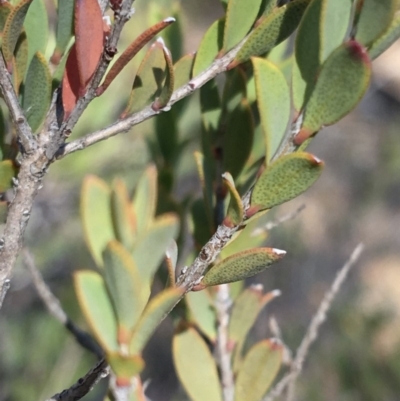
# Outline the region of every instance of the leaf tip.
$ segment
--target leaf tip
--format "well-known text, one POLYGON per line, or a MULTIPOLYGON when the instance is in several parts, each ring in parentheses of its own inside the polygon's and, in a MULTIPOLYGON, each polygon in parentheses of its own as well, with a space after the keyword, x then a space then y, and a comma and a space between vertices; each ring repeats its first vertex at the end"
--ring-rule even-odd
POLYGON ((176 19, 173 17, 169 17, 165 19, 164 18, 163 22, 166 23, 170 24, 176 22, 176 19))
POLYGON ((285 256, 287 252, 285 250, 281 250, 276 248, 273 248, 272 250, 275 255, 280 257, 281 258, 285 256))
POLYGON ((346 47, 348 48, 350 55, 351 55, 355 58, 360 60, 366 64, 370 64, 370 59, 366 48, 356 40, 350 40, 346 43, 346 47))

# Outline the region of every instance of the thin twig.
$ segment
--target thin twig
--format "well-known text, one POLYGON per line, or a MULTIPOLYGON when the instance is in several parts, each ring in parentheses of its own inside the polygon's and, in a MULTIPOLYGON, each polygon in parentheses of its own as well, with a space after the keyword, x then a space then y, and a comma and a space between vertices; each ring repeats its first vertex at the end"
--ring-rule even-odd
POLYGON ((0 88, 1 92, 9 110, 16 129, 19 140, 25 152, 30 153, 37 148, 37 143, 33 136, 32 131, 27 121, 19 102, 13 86, 2 55, 0 53, 0 88))
POLYGON ((363 244, 359 244, 354 250, 346 263, 337 274, 330 288, 325 294, 316 313, 313 317, 310 323, 301 343, 296 352, 296 356, 292 365, 290 372, 285 375, 269 393, 264 399, 263 401, 272 401, 283 393, 288 386, 288 400, 294 400, 294 394, 295 386, 298 376, 301 374, 304 362, 308 354, 310 347, 317 338, 320 327, 325 321, 329 310, 334 300, 352 267, 354 266, 364 248, 363 244))
POLYGON ((68 389, 56 394, 46 401, 77 401, 84 397, 88 393, 89 393, 100 380, 106 378, 109 374, 109 368, 105 360, 106 359, 102 359, 82 378, 81 378, 73 385, 68 389))
POLYGON ((90 334, 84 331, 77 326, 76 326, 74 322, 70 320, 65 312, 62 308, 61 304, 57 297, 53 294, 48 286, 45 282, 40 272, 36 266, 34 260, 33 256, 26 247, 23 252, 24 263, 29 270, 32 276, 34 285, 39 296, 52 316, 67 328, 74 336, 76 341, 84 348, 95 354, 100 360, 104 355, 103 351, 90 334))
POLYGON ((196 90, 212 79, 217 75, 225 71, 227 66, 234 58, 244 43, 244 39, 242 42, 224 56, 214 61, 208 69, 201 73, 186 84, 174 91, 170 101, 163 110, 154 110, 150 105, 138 112, 131 115, 126 118, 116 122, 108 127, 92 133, 66 144, 59 152, 58 158, 62 158, 69 154, 82 149, 121 133, 129 131, 132 127, 158 114, 163 111, 168 111, 173 104, 190 95, 196 90))
POLYGON ((227 284, 218 285, 215 303, 217 314, 218 327, 217 328, 217 346, 222 383, 224 401, 233 401, 234 397, 234 380, 231 362, 231 352, 228 340, 229 311, 232 303, 229 292, 229 285, 227 284))

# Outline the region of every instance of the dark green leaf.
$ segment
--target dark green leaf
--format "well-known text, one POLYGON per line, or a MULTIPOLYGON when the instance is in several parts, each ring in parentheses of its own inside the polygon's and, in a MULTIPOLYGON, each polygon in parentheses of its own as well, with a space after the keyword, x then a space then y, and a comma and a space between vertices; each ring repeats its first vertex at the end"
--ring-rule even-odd
POLYGON ((29 124, 31 127, 33 132, 36 132, 40 127, 46 115, 50 105, 51 89, 51 74, 45 57, 39 52, 37 52, 32 59, 27 72, 25 83, 22 105, 29 124))

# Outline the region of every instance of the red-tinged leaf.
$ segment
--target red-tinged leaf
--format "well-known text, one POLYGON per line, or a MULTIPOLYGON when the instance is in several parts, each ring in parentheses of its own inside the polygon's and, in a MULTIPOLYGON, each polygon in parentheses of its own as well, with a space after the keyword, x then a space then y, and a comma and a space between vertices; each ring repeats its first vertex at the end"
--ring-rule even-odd
POLYGON ((7 64, 8 68, 11 68, 11 62, 13 57, 14 51, 16 45, 23 26, 24 20, 27 13, 32 0, 22 0, 8 15, 5 24, 3 32, 2 50, 4 58, 7 64))
POLYGON ((102 85, 97 89, 97 95, 100 96, 108 87, 116 77, 123 69, 142 48, 156 35, 161 31, 172 23, 175 22, 175 18, 168 18, 160 22, 149 28, 145 31, 137 38, 132 43, 121 55, 111 68, 106 77, 102 85))
POLYGON ((76 45, 74 44, 71 49, 70 53, 68 57, 64 74, 62 81, 62 100, 64 112, 64 121, 68 118, 75 106, 79 97, 79 93, 80 81, 78 71, 78 66, 76 49, 76 45))
POLYGON ((103 49, 103 22, 101 10, 97 0, 76 0, 74 20, 75 24, 76 53, 80 83, 80 91, 84 91, 86 87, 93 75, 99 62, 103 49))

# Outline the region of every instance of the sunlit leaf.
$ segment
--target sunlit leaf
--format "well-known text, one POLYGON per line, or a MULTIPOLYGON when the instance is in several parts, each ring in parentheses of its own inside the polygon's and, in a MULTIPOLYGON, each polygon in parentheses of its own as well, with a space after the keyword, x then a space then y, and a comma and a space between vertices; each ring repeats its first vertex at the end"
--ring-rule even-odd
POLYGON ((235 186, 232 176, 228 173, 224 173, 222 176, 225 184, 228 188, 230 195, 230 202, 228 207, 227 214, 224 220, 224 224, 231 227, 239 225, 242 221, 244 216, 244 212, 243 205, 241 198, 235 186))
POLYGON ((201 282, 202 285, 206 286, 210 286, 237 281, 256 275, 272 264, 280 260, 287 252, 278 249, 270 248, 254 248, 231 256, 214 265, 205 275, 201 282))
POLYGON ((24 26, 28 40, 28 46, 29 50, 28 57, 28 62, 30 62, 34 56, 36 52, 41 52, 39 53, 45 54, 49 35, 49 30, 48 17, 46 8, 44 0, 34 0, 30 6, 24 22, 24 26))
POLYGON ((251 33, 243 46, 240 50, 237 55, 228 68, 233 68, 239 64, 249 59, 253 56, 261 55, 267 52, 291 35, 297 27, 304 12, 311 0, 295 0, 284 6, 280 7, 275 10, 258 25, 251 33))
POLYGON ((288 124, 290 113, 290 93, 288 85, 285 78, 280 70, 273 64, 267 60, 259 58, 252 58, 254 72, 257 97, 257 102, 265 139, 266 147, 266 159, 268 164, 276 151, 282 139, 288 124))
POLYGON ((271 385, 278 373, 282 362, 283 346, 274 340, 265 340, 256 344, 249 350, 238 373, 235 385, 235 401, 259 401, 265 394, 271 385))
POLYGON ((132 354, 141 353, 147 342, 163 319, 183 295, 183 290, 179 288, 170 288, 163 291, 157 295, 150 301, 133 331, 130 346, 130 351, 132 354))
POLYGON ((24 89, 22 105, 29 124, 34 132, 38 130, 42 123, 50 105, 51 89, 51 74, 46 60, 43 54, 37 52, 32 59, 27 72, 24 89))
POLYGON ((312 155, 307 153, 298 152, 280 157, 268 167, 264 171, 259 178, 256 183, 251 196, 251 206, 257 210, 268 209, 292 199, 299 195, 307 189, 318 179, 322 172, 323 162, 312 155))
POLYGON ((242 40, 249 31, 253 25, 257 16, 262 0, 229 0, 226 15, 224 33, 223 48, 225 52, 230 50, 242 40))
POLYGON ((55 52, 55 56, 58 58, 64 53, 72 37, 73 33, 74 7, 75 2, 68 0, 58 0, 57 15, 56 47, 55 52))
POLYGON ((117 322, 104 280, 99 274, 93 271, 86 271, 82 270, 74 273, 74 281, 75 289, 81 309, 94 335, 103 348, 108 351, 117 351, 119 347, 117 341, 117 322))
POLYGON ((25 77, 26 70, 28 66, 28 43, 27 38, 25 32, 22 32, 17 42, 14 53, 13 66, 13 74, 14 88, 17 94, 19 92, 20 86, 25 77))
POLYGON ((174 67, 175 83, 175 87, 178 88, 188 83, 192 77, 192 71, 195 59, 195 55, 193 54, 188 54, 184 56, 175 63, 174 67))
POLYGON ((381 36, 371 44, 369 50, 369 54, 371 59, 375 59, 394 43, 400 36, 400 13, 393 20, 388 28, 381 36))
POLYGON ((106 183, 97 177, 93 176, 87 176, 84 180, 81 193, 81 202, 80 209, 85 239, 88 247, 97 265, 102 267, 102 253, 109 241, 115 238, 110 207, 110 190, 106 183))
POLYGON ((380 37, 387 29, 393 19, 394 14, 398 6, 398 0, 357 0, 356 9, 356 31, 355 40, 367 47, 380 37))
POLYGON ((190 398, 194 401, 222 401, 221 390, 216 365, 207 345, 198 333, 194 329, 191 328, 174 336, 173 343, 173 354, 175 367, 179 378, 190 398))
POLYGON ((336 122, 351 111, 359 102, 367 90, 370 81, 371 73, 371 64, 368 55, 363 47, 353 40, 345 43, 335 50, 328 58, 322 66, 316 83, 313 91, 307 104, 302 128, 296 140, 299 145, 313 133, 318 131, 324 125, 330 125, 336 122))
POLYGON ((197 51, 196 56, 195 62, 193 68, 193 76, 196 76, 202 72, 209 67, 216 57, 222 48, 222 38, 225 19, 221 19, 214 22, 209 28, 205 34, 203 38, 197 51))

